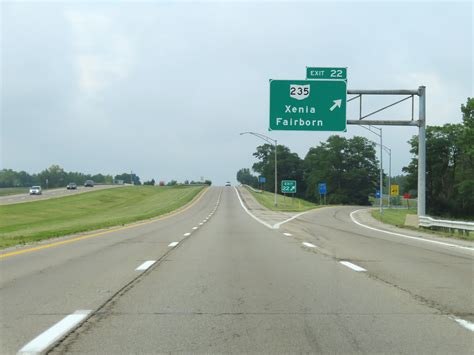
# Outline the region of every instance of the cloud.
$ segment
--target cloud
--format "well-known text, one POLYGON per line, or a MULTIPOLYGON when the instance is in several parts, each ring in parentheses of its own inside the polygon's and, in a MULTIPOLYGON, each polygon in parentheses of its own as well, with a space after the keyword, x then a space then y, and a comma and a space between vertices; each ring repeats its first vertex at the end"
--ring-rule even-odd
POLYGON ((76 64, 78 79, 78 85, 81 93, 88 94, 92 96, 97 95, 99 91, 103 90, 121 80, 127 78, 133 62, 133 51, 129 39, 114 26, 114 22, 112 17, 101 14, 67 10, 65 16, 70 26, 72 31, 76 60, 76 64))

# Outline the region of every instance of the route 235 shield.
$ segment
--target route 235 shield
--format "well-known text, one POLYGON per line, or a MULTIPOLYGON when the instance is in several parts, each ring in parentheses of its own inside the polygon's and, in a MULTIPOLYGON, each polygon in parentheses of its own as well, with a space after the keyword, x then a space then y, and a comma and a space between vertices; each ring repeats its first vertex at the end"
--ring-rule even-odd
POLYGON ((290 84, 290 97, 295 98, 293 99, 301 100, 305 99, 309 96, 310 92, 310 86, 309 84, 305 85, 298 85, 290 84))

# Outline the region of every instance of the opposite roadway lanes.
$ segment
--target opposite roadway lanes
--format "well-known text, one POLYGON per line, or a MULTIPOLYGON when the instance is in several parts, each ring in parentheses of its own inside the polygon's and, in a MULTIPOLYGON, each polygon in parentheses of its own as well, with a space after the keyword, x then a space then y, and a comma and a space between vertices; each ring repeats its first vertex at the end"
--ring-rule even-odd
POLYGON ((115 354, 173 352, 238 352, 393 353, 468 354, 474 351, 473 333, 457 321, 472 316, 472 252, 468 249, 458 249, 386 236, 355 225, 348 216, 355 208, 330 208, 308 213, 283 225, 278 229, 271 229, 259 223, 245 212, 233 187, 210 189, 184 211, 160 220, 152 221, 88 239, 0 259, 2 272, 0 283, 1 313, 1 347, 4 353, 42 350, 76 319, 87 319, 52 348, 53 353, 79 352, 115 354), (432 289, 438 286, 440 296, 432 289), (41 338, 35 338, 49 329, 41 338))
POLYGON ((62 188, 58 188, 45 190, 42 191, 42 195, 29 195, 28 193, 11 195, 0 196, 0 205, 14 204, 19 203, 30 202, 38 200, 42 200, 61 197, 87 192, 95 191, 103 189, 113 188, 126 186, 128 185, 96 185, 93 187, 87 187, 78 186, 76 190, 67 190, 66 187, 62 188))

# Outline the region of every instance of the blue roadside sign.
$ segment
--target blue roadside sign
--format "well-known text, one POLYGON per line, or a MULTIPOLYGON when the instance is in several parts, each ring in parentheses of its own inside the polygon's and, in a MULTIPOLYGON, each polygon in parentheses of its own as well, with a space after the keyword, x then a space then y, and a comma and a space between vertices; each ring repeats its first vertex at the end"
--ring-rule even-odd
POLYGON ((259 183, 265 183, 266 182, 266 178, 262 176, 260 176, 259 179, 259 183))
POLYGON ((376 198, 380 198, 380 191, 378 190, 376 190, 375 198, 376 196, 376 198))
POLYGON ((326 183, 319 183, 318 188, 319 186, 319 193, 320 195, 324 195, 328 192, 327 191, 326 183))

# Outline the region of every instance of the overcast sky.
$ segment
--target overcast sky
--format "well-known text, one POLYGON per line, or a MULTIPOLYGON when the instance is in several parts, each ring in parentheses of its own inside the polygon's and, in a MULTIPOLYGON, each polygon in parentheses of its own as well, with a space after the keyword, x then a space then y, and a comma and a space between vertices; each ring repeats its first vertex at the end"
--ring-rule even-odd
MULTIPOLYGON (((1 168, 37 172, 53 164, 60 164, 65 170, 114 174, 132 170, 143 179, 176 180, 208 178, 220 185, 227 180, 235 181, 237 169, 251 166, 255 161, 252 154, 261 141, 251 136, 240 136, 238 132, 253 131, 269 135, 304 157, 309 148, 328 138, 332 132, 269 132, 269 79, 305 79, 305 66, 348 66, 348 89, 415 89, 422 85, 427 86, 427 121, 429 125, 461 122, 460 105, 473 95, 473 7, 472 2, 253 2, 148 2, 3 2, 1 6, 1 168)), ((384 142, 392 151, 392 172, 397 175, 410 159, 408 139, 417 132, 417 128, 385 127, 384 142)), ((411 105, 407 103, 378 115, 373 119, 410 119, 411 105)), ((365 113, 398 99, 393 97, 367 99, 365 113)), ((357 126, 349 126, 344 136, 363 135, 376 141, 376 136, 357 126)), ((358 102, 348 103, 348 119, 356 119, 358 102)))

